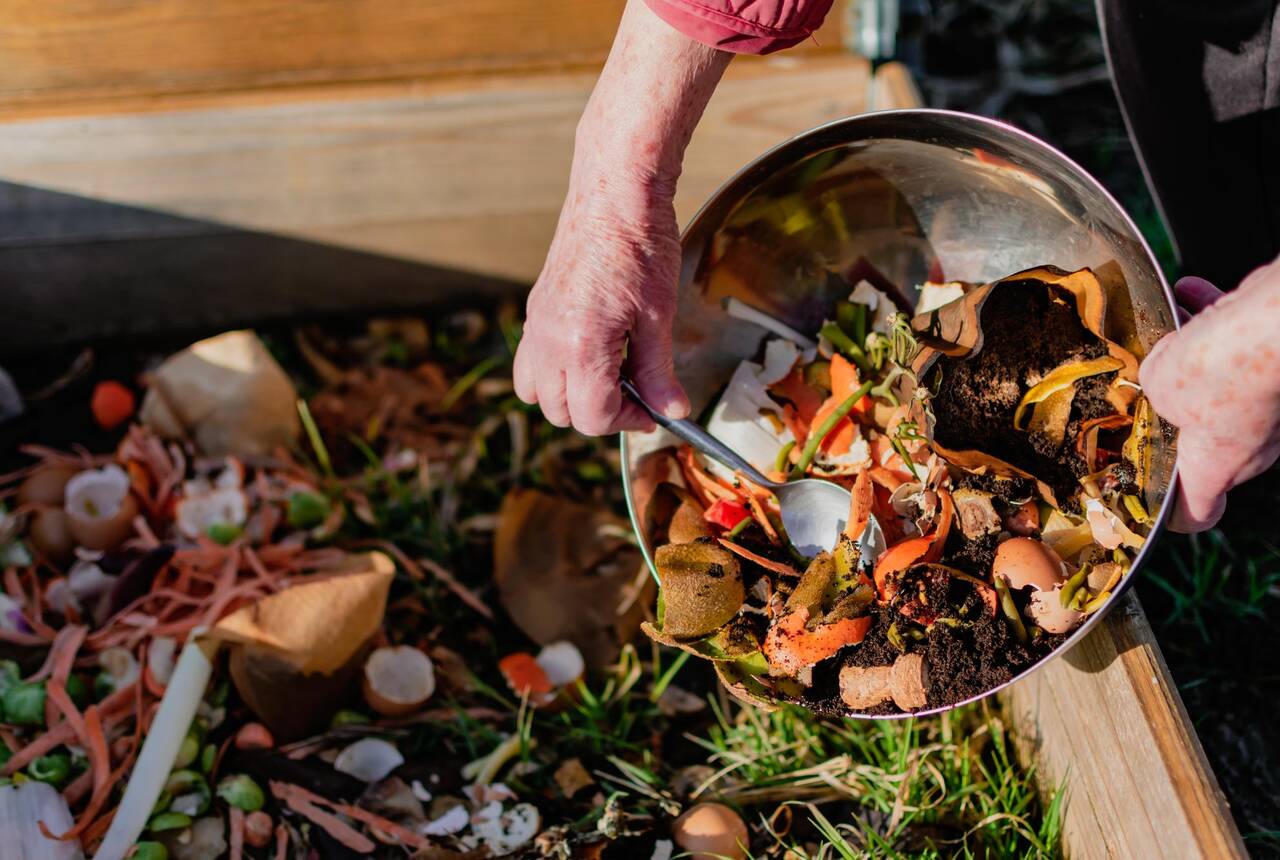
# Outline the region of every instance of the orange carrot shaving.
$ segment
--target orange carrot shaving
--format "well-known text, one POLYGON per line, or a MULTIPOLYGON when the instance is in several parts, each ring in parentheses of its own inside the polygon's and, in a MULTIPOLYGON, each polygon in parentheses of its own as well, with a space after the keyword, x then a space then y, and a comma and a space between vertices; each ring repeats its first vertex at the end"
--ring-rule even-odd
POLYGON ((298 786, 272 780, 269 784, 271 792, 291 810, 306 818, 348 848, 359 853, 370 854, 376 850, 376 844, 332 814, 318 807, 309 799, 316 796, 298 786))
POLYGON ((229 810, 229 827, 230 835, 228 860, 242 860, 245 831, 245 814, 239 807, 232 805, 229 810))
POLYGON ((327 802, 332 808, 348 817, 366 824, 385 834, 392 836, 405 845, 415 848, 427 847, 429 840, 398 824, 359 807, 346 804, 327 802))
POLYGON ((282 823, 276 827, 275 833, 276 837, 276 847, 275 860, 286 860, 289 840, 287 831, 282 823))
POLYGON ((896 587, 889 577, 893 574, 903 571, 923 558, 931 546, 931 540, 925 536, 904 541, 888 548, 876 562, 873 572, 876 587, 882 600, 891 600, 896 587))
POLYGON ((871 477, 867 469, 859 472, 851 492, 851 506, 846 528, 844 533, 852 540, 856 541, 860 539, 867 527, 875 500, 871 477))
POLYGON ((721 484, 700 465, 692 448, 688 446, 681 446, 676 457, 683 474, 686 484, 695 495, 704 508, 710 507, 713 502, 719 499, 737 499, 739 493, 721 484))
POLYGON ((928 562, 936 562, 941 558, 955 515, 954 503, 950 492, 944 489, 939 489, 938 494, 941 500, 940 509, 934 530, 930 539, 931 543, 929 550, 926 554, 924 560, 928 562))
POLYGON ((771 571, 784 575, 797 577, 801 574, 789 565, 771 560, 759 555, 732 541, 722 538, 718 541, 728 550, 771 571))
POLYGON ((794 368, 787 376, 772 386, 773 391, 792 404, 796 417, 806 425, 812 426, 814 417, 823 401, 821 393, 805 382, 802 371, 794 368))

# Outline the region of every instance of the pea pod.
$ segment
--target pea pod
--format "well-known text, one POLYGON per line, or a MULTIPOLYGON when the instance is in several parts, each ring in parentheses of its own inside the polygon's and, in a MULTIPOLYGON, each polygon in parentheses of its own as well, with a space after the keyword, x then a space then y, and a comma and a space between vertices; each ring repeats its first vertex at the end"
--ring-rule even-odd
POLYGON ((169 811, 153 816, 148 823, 147 829, 154 833, 185 829, 191 825, 192 821, 191 816, 182 813, 169 811))

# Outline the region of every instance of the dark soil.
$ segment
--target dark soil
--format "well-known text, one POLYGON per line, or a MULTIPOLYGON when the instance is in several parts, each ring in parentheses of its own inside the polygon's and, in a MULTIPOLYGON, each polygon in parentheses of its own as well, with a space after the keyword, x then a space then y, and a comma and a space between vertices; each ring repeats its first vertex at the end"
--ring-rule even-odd
MULTIPOLYGON (((1014 411, 1026 391, 1053 369, 1066 362, 1098 357, 1106 353, 1106 345, 1083 326, 1070 296, 1065 291, 1031 282, 1012 282, 995 288, 982 307, 981 320, 986 337, 978 354, 963 360, 942 357, 935 367, 930 387, 938 391, 932 403, 937 420, 936 437, 941 444, 953 450, 978 450, 990 454, 1046 481, 1062 503, 1070 496, 1085 468, 1069 442, 1054 450, 1033 435, 1013 428, 1014 411)), ((1079 401, 1073 408, 1075 427, 1081 420, 1115 411, 1100 396, 1113 374, 1103 374, 1078 387, 1079 401)))
MULTIPOLYGON (((847 711, 840 698, 838 676, 840 667, 846 664, 865 667, 891 665, 901 653, 923 653, 929 675, 928 708, 940 707, 976 697, 1006 682, 1050 653, 1067 638, 1063 636, 1040 636, 1025 645, 1017 641, 1003 616, 991 616, 986 603, 973 587, 964 581, 931 573, 929 566, 921 565, 905 571, 900 581, 898 594, 888 606, 875 606, 872 613, 873 623, 864 640, 842 659, 832 659, 815 668, 811 696, 802 703, 818 712, 835 715, 847 711), (920 606, 927 605, 939 618, 927 627, 917 624, 903 612, 904 608, 917 620, 931 620, 919 614, 920 606), (901 648, 890 639, 889 627, 894 626, 901 648)), ((898 713, 898 708, 889 701, 869 711, 876 714, 898 713)), ((1015 596, 1021 606, 1021 594, 1015 596)))

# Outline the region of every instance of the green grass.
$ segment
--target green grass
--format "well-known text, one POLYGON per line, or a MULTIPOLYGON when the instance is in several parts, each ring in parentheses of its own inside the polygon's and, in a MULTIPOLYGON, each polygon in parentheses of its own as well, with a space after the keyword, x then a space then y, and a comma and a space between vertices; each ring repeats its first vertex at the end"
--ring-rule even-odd
POLYGON ((1236 550, 1223 532, 1216 529, 1202 534, 1166 540, 1164 550, 1146 572, 1146 580, 1163 592, 1168 608, 1158 620, 1163 627, 1184 626, 1194 630, 1204 644, 1212 643, 1214 626, 1225 621, 1266 620, 1268 609, 1280 595, 1280 553, 1264 544, 1255 548, 1252 554, 1236 550))

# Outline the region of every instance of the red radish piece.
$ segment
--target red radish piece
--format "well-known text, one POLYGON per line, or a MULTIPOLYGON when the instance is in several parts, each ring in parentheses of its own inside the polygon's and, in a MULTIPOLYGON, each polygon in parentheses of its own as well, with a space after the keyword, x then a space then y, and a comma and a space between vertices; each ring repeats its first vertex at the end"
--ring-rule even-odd
POLYGON ((104 430, 110 430, 122 424, 131 418, 136 410, 136 398, 132 391, 119 382, 112 380, 105 380, 97 384, 91 397, 91 410, 97 424, 104 430))

